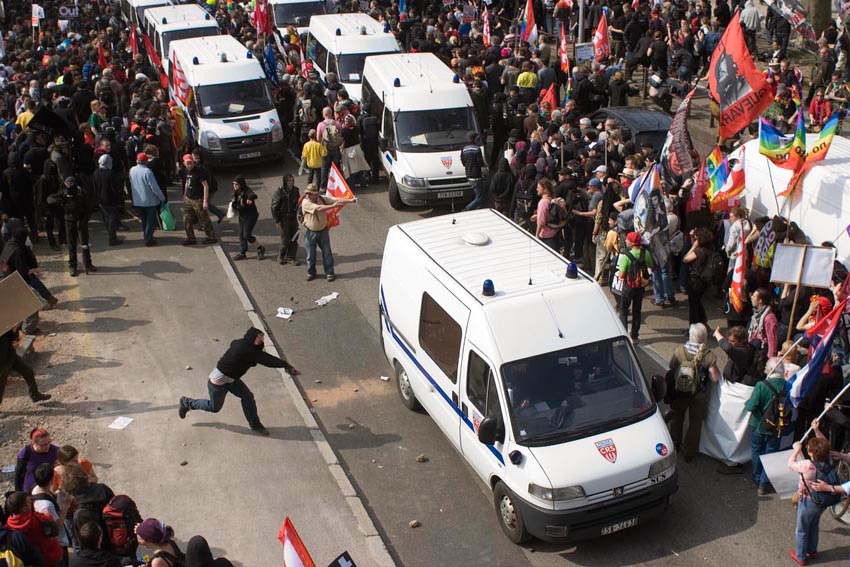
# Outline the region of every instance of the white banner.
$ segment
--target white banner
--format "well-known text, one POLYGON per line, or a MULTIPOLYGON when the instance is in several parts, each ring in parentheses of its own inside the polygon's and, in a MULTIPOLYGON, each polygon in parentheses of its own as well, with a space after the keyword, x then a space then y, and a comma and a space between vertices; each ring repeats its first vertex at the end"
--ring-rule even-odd
POLYGON ((742 464, 750 461, 752 452, 748 422, 751 413, 744 407, 755 388, 739 383, 732 383, 722 380, 711 388, 707 416, 704 421, 699 448, 700 452, 728 464, 742 464))

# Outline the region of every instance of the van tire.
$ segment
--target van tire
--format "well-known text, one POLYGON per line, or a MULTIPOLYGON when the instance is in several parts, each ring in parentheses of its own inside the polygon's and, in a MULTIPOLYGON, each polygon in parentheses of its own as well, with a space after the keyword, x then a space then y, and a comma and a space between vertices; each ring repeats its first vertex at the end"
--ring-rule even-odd
POLYGON ((399 395, 400 398, 405 407, 412 411, 417 411, 421 410, 421 405, 416 398, 409 381, 409 378, 406 371, 397 360, 394 364, 396 383, 399 395))
POLYGON ((524 521, 521 511, 514 501, 515 498, 501 480, 497 482, 494 491, 494 504, 495 510, 499 524, 508 539, 515 544, 522 544, 528 542, 531 538, 524 521))
POLYGON ((404 204, 401 199, 397 183, 394 177, 391 177, 389 183, 388 192, 389 202, 392 208, 396 210, 400 210, 404 208, 404 204))

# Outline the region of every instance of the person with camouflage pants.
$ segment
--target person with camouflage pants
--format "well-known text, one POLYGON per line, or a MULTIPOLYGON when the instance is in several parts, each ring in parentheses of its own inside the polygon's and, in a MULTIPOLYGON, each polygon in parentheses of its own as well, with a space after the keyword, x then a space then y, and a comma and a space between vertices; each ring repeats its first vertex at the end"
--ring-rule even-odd
POLYGON ((206 168, 196 162, 191 154, 183 155, 183 161, 186 168, 186 172, 183 182, 184 207, 183 212, 183 222, 187 237, 183 244, 187 246, 196 244, 194 225, 198 224, 204 231, 207 236, 203 242, 208 245, 217 241, 208 212, 209 186, 209 178, 210 174, 206 168))

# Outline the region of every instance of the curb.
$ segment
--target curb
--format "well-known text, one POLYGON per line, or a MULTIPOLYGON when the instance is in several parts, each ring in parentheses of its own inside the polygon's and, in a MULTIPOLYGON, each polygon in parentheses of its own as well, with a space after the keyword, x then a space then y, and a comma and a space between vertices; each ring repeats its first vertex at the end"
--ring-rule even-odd
MULTIPOLYGON (((312 438, 357 522, 357 527, 366 539, 366 543, 372 554, 375 566, 384 567, 396 567, 396 563, 388 552, 387 547, 359 496, 353 486, 313 414, 313 409, 307 405, 294 378, 282 369, 278 369, 283 383, 312 438)), ((219 242, 214 247, 216 255, 241 303, 253 325, 271 338, 270 334, 260 315, 256 310, 244 285, 235 271, 229 258, 219 242)), ((279 353, 274 344, 267 344, 264 350, 278 357, 279 353)))
POLYGON ((16 347, 16 353, 19 357, 23 358, 27 357, 34 352, 34 342, 36 337, 32 335, 25 335, 23 339, 20 341, 16 347))

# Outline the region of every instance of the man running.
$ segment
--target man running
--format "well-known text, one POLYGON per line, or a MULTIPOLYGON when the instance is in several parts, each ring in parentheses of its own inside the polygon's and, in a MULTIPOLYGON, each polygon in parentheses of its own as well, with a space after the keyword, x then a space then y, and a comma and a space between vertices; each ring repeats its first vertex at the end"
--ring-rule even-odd
POLYGON ((232 341, 228 349, 220 359, 209 376, 208 385, 209 399, 195 399, 184 397, 179 398, 179 418, 184 419, 189 410, 201 410, 214 413, 220 412, 228 392, 240 398, 244 414, 252 430, 266 436, 270 434, 259 419, 254 395, 241 379, 250 368, 258 364, 273 368, 284 368, 292 376, 300 375, 299 371, 286 361, 264 352, 264 333, 252 326, 246 332, 243 338, 232 341))

